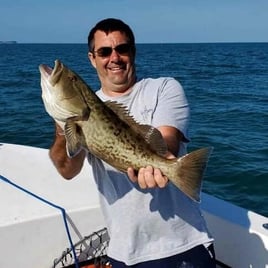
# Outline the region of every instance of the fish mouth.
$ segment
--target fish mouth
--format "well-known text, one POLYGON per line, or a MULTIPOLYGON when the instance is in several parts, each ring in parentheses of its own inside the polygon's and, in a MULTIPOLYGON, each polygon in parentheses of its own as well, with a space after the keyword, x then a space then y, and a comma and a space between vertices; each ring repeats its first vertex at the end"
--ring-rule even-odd
POLYGON ((39 66, 39 70, 41 74, 42 79, 49 80, 50 83, 54 86, 59 80, 63 69, 63 65, 62 64, 59 60, 55 60, 55 64, 53 69, 47 65, 43 64, 40 64, 39 66))
POLYGON ((40 64, 42 65, 39 65, 39 68, 41 75, 47 77, 48 79, 51 74, 53 70, 52 68, 44 64, 40 64))

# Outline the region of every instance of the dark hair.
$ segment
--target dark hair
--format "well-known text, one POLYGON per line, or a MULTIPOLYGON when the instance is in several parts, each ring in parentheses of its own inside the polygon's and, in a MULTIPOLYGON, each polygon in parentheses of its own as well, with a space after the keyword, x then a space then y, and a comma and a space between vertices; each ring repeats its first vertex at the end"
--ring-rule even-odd
POLYGON ((133 51, 135 55, 135 38, 133 33, 130 27, 122 21, 118 19, 110 18, 103 20, 99 22, 93 27, 89 33, 88 38, 88 47, 90 52, 94 51, 94 34, 99 30, 104 32, 107 34, 115 31, 119 31, 127 36, 129 42, 133 47, 133 51))

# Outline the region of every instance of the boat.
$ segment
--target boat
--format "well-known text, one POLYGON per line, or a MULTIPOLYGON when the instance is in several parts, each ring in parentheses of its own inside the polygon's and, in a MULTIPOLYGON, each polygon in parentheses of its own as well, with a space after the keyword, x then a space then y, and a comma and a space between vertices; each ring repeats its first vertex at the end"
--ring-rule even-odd
MULTIPOLYGON (((109 244, 109 238, 101 211, 96 188, 92 175, 92 171, 90 165, 84 165, 80 174, 71 180, 65 181, 57 172, 49 158, 47 149, 16 144, 0 143, 0 194, 1 198, 0 207, 1 214, 0 221, 0 235, 1 239, 0 250, 1 254, 0 267, 7 268, 21 267, 33 268, 40 267, 44 268, 69 267, 110 267, 108 263, 103 262, 102 266, 93 266, 97 259, 105 261, 106 251, 109 244)), ((215 239, 215 248, 218 267, 228 267, 243 268, 247 267, 262 268, 268 267, 268 218, 202 192, 201 208, 210 230, 215 239)))

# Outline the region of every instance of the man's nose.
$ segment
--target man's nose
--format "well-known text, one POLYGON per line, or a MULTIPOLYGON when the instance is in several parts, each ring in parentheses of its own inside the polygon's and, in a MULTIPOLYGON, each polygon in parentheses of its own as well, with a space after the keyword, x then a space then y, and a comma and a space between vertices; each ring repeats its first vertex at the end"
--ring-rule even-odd
POLYGON ((114 49, 113 48, 111 55, 110 56, 111 60, 116 61, 120 58, 120 54, 114 49))

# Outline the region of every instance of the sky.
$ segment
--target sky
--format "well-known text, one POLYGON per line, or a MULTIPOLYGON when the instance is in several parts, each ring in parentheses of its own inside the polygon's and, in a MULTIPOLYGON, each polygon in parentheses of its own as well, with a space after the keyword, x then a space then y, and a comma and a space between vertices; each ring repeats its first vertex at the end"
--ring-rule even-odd
POLYGON ((211 42, 268 42, 268 0, 41 0, 0 0, 0 41, 14 40, 20 43, 86 43, 89 30, 100 20, 110 17, 121 19, 129 25, 134 32, 137 43, 188 43, 211 42))

